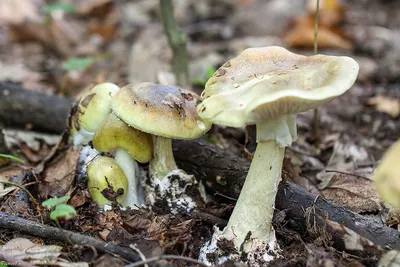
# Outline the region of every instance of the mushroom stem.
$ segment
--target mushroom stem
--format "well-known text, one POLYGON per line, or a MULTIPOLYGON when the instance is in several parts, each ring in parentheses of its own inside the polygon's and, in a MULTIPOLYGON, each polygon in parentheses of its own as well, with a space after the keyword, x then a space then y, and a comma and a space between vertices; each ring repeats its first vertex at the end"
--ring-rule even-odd
MULTIPOLYGON (((270 245, 270 249, 274 250, 275 242, 275 234, 272 225, 272 221, 274 210, 275 198, 281 178, 281 171, 285 148, 278 145, 275 140, 259 141, 250 168, 240 195, 233 212, 226 227, 223 232, 222 236, 229 240, 233 241, 238 251, 242 248, 247 252, 254 250, 257 245, 253 242, 260 241, 270 245)), ((259 132, 266 128, 257 124, 257 136, 264 134, 259 132)))
POLYGON ((155 177, 161 181, 167 174, 173 170, 178 169, 173 155, 172 148, 172 139, 159 136, 154 136, 154 155, 149 164, 149 171, 151 177, 155 177))
POLYGON ((138 182, 136 176, 137 163, 130 155, 125 149, 118 148, 115 153, 115 160, 119 166, 123 171, 128 181, 128 185, 127 190, 124 194, 121 200, 121 204, 125 207, 129 207, 134 208, 140 205, 138 196, 138 192, 137 188, 138 186, 138 182))

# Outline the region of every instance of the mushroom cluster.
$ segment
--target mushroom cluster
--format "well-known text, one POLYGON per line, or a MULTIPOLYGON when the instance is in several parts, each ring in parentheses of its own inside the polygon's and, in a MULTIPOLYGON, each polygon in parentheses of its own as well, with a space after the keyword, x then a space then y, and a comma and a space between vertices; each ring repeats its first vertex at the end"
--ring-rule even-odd
POLYGON ((145 199, 150 205, 165 204, 169 207, 168 211, 175 213, 189 211, 196 206, 195 201, 186 192, 199 186, 194 177, 177 168, 172 151, 171 139, 193 139, 199 137, 209 130, 211 124, 200 119, 197 114, 196 106, 200 98, 195 94, 184 89, 176 87, 146 83, 125 86, 121 89, 115 85, 108 83, 103 83, 92 88, 78 103, 73 110, 70 121, 71 134, 74 145, 85 145, 84 154, 93 155, 88 159, 82 161, 89 164, 87 170, 89 190, 93 199, 101 208, 112 202, 104 197, 104 189, 112 189, 116 194, 115 199, 125 206, 134 207, 140 205, 136 175, 136 161, 143 163, 149 162, 149 179, 140 181, 144 189, 145 199), (112 157, 97 156, 101 153, 107 153, 112 157), (111 168, 116 171, 111 175, 111 168))
POLYGON ((272 224, 274 209, 275 198, 280 180, 285 147, 289 146, 296 137, 296 114, 312 109, 346 92, 355 82, 359 68, 357 63, 349 57, 342 57, 318 55, 308 57, 292 53, 281 47, 248 48, 238 56, 225 63, 208 81, 202 94, 202 103, 198 105, 198 112, 200 117, 214 123, 234 127, 239 127, 255 124, 257 129, 257 147, 250 168, 240 195, 229 221, 222 234, 213 236, 219 241, 226 240, 232 243, 238 257, 242 252, 246 253, 250 266, 262 266, 278 252, 278 248, 272 224))

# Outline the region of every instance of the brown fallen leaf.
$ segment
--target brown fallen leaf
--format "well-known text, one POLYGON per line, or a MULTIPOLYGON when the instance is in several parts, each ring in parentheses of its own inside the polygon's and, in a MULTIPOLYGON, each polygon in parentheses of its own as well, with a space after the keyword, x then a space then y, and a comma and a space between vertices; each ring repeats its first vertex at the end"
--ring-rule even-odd
POLYGON ((355 212, 359 213, 364 212, 376 212, 382 210, 381 201, 376 191, 372 180, 368 180, 364 178, 361 178, 356 176, 337 173, 331 179, 329 185, 322 190, 322 193, 325 198, 333 201, 336 203, 343 205, 355 212))
POLYGON ((39 186, 39 192, 41 196, 46 199, 49 196, 53 197, 56 196, 61 196, 68 195, 73 187, 74 179, 79 156, 79 151, 74 151, 71 147, 63 153, 58 155, 45 165, 45 168, 42 174, 42 180, 39 186))
MULTIPOLYGON (((320 0, 319 7, 319 23, 320 25, 329 26, 334 26, 343 21, 345 13, 345 8, 339 0, 320 0)), ((308 14, 313 15, 315 15, 315 13, 317 5, 317 1, 315 0, 309 0, 307 6, 307 10, 308 14)))
POLYGON ((374 106, 377 111, 385 113, 389 115, 393 118, 397 118, 400 114, 400 99, 396 98, 392 98, 380 95, 378 95, 367 100, 366 104, 369 105, 374 106))
POLYGON ((7 24, 18 24, 22 23, 26 21, 39 21, 40 17, 38 11, 38 9, 34 2, 40 2, 42 1, 22 0, 0 0, 0 24, 6 25, 7 24))
MULTIPOLYGON (((313 14, 306 17, 300 18, 290 25, 288 31, 284 33, 283 40, 288 46, 293 47, 297 47, 312 48, 314 44, 314 25, 315 23, 313 14)), ((323 48, 337 48, 344 49, 348 50, 353 48, 353 44, 350 38, 341 30, 337 28, 333 27, 329 27, 324 25, 320 25, 318 32, 318 47, 323 48)))

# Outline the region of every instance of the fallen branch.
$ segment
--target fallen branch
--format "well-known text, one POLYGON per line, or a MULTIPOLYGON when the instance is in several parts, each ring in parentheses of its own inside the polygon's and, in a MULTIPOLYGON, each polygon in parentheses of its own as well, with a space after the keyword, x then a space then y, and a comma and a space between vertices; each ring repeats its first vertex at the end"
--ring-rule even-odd
POLYGON ((6 83, 0 83, 0 127, 8 127, 25 129, 42 132, 55 133, 61 133, 65 128, 72 100, 52 95, 48 95, 25 90, 17 85, 6 83))
POLYGON ((2 212, 0 212, 0 228, 16 231, 46 239, 56 240, 74 244, 91 246, 102 252, 107 253, 115 254, 128 261, 133 262, 139 261, 140 257, 129 248, 122 247, 107 243, 98 239, 73 232, 58 228, 31 221, 15 216, 9 216, 2 212))
MULTIPOLYGON (((400 238, 397 230, 387 227, 380 222, 373 221, 364 216, 354 213, 343 207, 334 203, 315 196, 292 184, 285 184, 280 187, 277 197, 276 204, 277 210, 286 210, 286 217, 291 228, 303 233, 307 231, 305 211, 312 208, 316 216, 323 219, 315 220, 319 227, 329 224, 328 220, 336 222, 352 230, 373 242, 374 244, 395 249, 400 249, 400 238)), ((190 141, 173 141, 174 153, 179 167, 190 173, 195 174, 198 179, 203 181, 208 191, 212 193, 218 193, 234 199, 238 197, 250 164, 248 161, 228 153, 202 139, 190 141)), ((71 101, 59 98, 56 102, 60 106, 54 108, 47 95, 31 92, 27 93, 22 89, 14 86, 12 90, 16 90, 19 94, 10 91, 8 101, 17 105, 21 99, 18 94, 29 95, 34 94, 34 107, 37 102, 46 103, 43 107, 43 113, 48 114, 56 113, 63 109, 66 114, 61 114, 62 121, 66 120, 71 101)), ((14 124, 16 120, 5 122, 4 119, 9 117, 0 116, 0 124, 23 128, 26 123, 30 121, 32 115, 14 110, 13 117, 18 119, 18 123, 14 124)), ((44 125, 58 125, 51 131, 61 133, 63 129, 60 124, 60 120, 53 116, 49 116, 41 121, 35 120, 34 129, 45 129, 44 125)), ((22 100, 24 108, 29 110, 31 105, 29 98, 22 100)), ((0 96, 0 108, 4 100, 0 96)), ((4 87, 0 86, 0 94, 4 87)))

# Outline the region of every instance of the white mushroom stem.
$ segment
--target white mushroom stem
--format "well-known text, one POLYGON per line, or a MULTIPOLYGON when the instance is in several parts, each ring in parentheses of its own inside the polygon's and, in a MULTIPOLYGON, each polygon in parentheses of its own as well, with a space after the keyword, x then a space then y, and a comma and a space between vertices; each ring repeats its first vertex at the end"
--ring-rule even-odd
POLYGON ((258 144, 250 168, 240 195, 227 225, 223 232, 221 237, 234 241, 235 248, 239 251, 243 248, 245 252, 255 251, 260 244, 264 247, 268 244, 270 250, 275 250, 276 240, 272 224, 276 195, 281 177, 282 164, 284 157, 285 145, 278 144, 277 139, 287 145, 291 143, 295 133, 293 126, 295 122, 295 116, 290 115, 288 116, 282 116, 276 120, 263 123, 257 125, 257 140, 258 144))
POLYGON ((125 207, 129 207, 134 208, 140 205, 138 197, 138 181, 136 177, 136 173, 137 165, 136 161, 130 156, 130 154, 123 149, 120 148, 115 151, 115 160, 120 167, 123 171, 128 181, 128 187, 127 192, 124 192, 124 196, 121 204, 125 207))
POLYGON ((149 166, 150 176, 156 177, 157 179, 162 180, 167 174, 173 170, 178 169, 173 155, 172 148, 172 139, 159 136, 154 136, 154 156, 150 161, 149 166))

